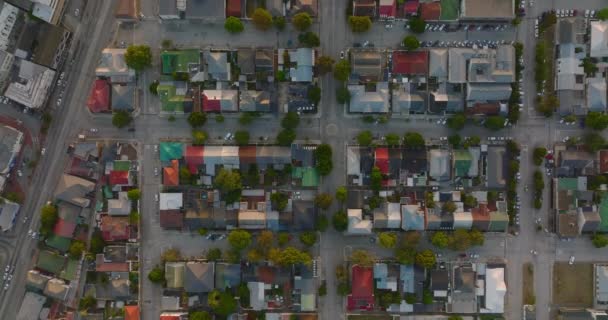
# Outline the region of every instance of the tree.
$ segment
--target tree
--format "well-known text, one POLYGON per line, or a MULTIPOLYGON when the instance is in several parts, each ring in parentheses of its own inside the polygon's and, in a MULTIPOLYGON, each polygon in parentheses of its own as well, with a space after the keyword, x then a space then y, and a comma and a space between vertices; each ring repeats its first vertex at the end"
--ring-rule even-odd
POLYGON ((312 258, 307 252, 301 251, 291 246, 286 248, 281 251, 277 261, 279 265, 288 266, 297 264, 312 265, 312 258))
POLYGON ((454 148, 458 148, 460 145, 462 140, 460 136, 461 135, 455 134, 448 137, 448 143, 454 148))
POLYGON ((171 115, 166 119, 170 122, 174 122, 176 119, 174 115, 171 115))
POLYGON ((590 57, 585 57, 582 61, 582 65, 585 73, 587 76, 591 76, 596 72, 598 71, 598 68, 594 62, 592 61, 590 57))
POLYGON ((238 145, 246 145, 248 144, 250 139, 250 135, 248 131, 241 130, 237 130, 239 131, 236 131, 234 136, 235 140, 238 145))
POLYGON ((137 225, 138 224, 140 219, 140 215, 138 211, 133 210, 133 211, 130 212, 128 217, 129 219, 129 224, 133 225, 137 225))
POLYGON ((147 67, 151 65, 152 59, 152 54, 149 46, 145 45, 130 45, 127 49, 124 55, 125 63, 131 68, 137 71, 140 71, 147 67))
POLYGON ((276 29, 280 31, 282 31, 285 29, 286 25, 286 21, 284 17, 282 16, 276 16, 274 17, 273 18, 273 23, 276 29))
POLYGON ((118 110, 120 111, 115 111, 112 118, 112 123, 115 127, 119 128, 123 128, 131 123, 132 119, 131 115, 126 111, 122 110, 118 110))
POLYGON ((331 147, 327 144, 318 145, 314 152, 315 162, 315 166, 321 176, 327 176, 331 172, 333 167, 332 158, 332 151, 331 147))
POLYGON ((247 252, 247 260, 252 263, 256 263, 261 261, 264 259, 264 255, 263 254, 259 249, 255 248, 253 248, 247 252))
POLYGON ((97 299, 91 295, 89 294, 86 295, 86 296, 82 298, 79 302, 79 310, 84 311, 85 311, 96 306, 97 302, 97 299))
POLYGON ((593 245, 597 248, 602 248, 607 246, 608 244, 608 238, 606 235, 600 234, 593 234, 591 238, 593 245))
POLYGON ((243 113, 242 113, 238 120, 240 125, 248 125, 252 123, 254 119, 253 115, 251 113, 247 112, 243 113))
POLYGON ((598 112, 588 112, 588 113, 585 120, 585 125, 591 128, 592 129, 600 131, 606 129, 608 126, 608 115, 598 112))
POLYGON ((319 75, 323 75, 328 73, 332 71, 333 67, 333 64, 336 62, 329 56, 319 56, 317 59, 316 64, 317 72, 319 75))
POLYGON ((140 189, 136 188, 128 191, 127 194, 128 199, 132 201, 138 201, 141 197, 141 193, 140 189))
POLYGON ((395 250, 395 259, 398 263, 406 265, 411 265, 415 263, 417 254, 415 248, 408 246, 404 246, 406 247, 400 247, 395 250))
POLYGON ((598 10, 598 12, 596 14, 596 18, 597 18, 603 21, 606 20, 608 20, 608 8, 603 8, 605 9, 598 10))
POLYGON ((192 138, 193 142, 191 142, 195 145, 202 145, 204 144, 208 137, 206 132, 201 130, 192 130, 192 138))
POLYGON ((537 106, 537 111, 541 113, 545 116, 548 117, 552 116, 554 112, 559 105, 559 101, 556 95, 550 95, 549 96, 545 96, 537 106))
POLYGON ((181 260, 182 258, 180 250, 175 248, 170 248, 161 253, 161 261, 166 262, 175 262, 181 260))
POLYGON ((200 112, 192 112, 188 117, 188 122, 191 126, 193 128, 197 128, 202 126, 206 123, 207 119, 207 117, 206 113, 200 112))
POLYGON ((264 255, 266 255, 267 254, 269 249, 271 248, 274 241, 274 235, 272 231, 268 230, 262 230, 256 239, 256 246, 259 251, 264 255))
POLYGON ((471 245, 471 239, 470 239, 468 231, 463 229, 459 229, 455 230, 450 238, 450 248, 457 251, 462 251, 468 249, 471 245))
POLYGON ((593 132, 586 134, 583 138, 583 142, 588 150, 591 152, 596 152, 600 149, 604 147, 606 143, 603 137, 595 132, 593 132))
POLYGON ((469 231, 469 238, 472 246, 481 246, 484 244, 485 238, 483 233, 476 229, 471 229, 473 230, 469 231))
POLYGON ((409 26, 411 31, 419 34, 424 32, 425 31, 426 23, 423 18, 417 17, 415 17, 409 20, 409 26))
POLYGON ((417 49, 420 47, 420 43, 418 39, 415 36, 411 35, 407 35, 403 40, 403 44, 406 49, 407 50, 412 51, 417 49))
POLYGON ((437 247, 441 249, 446 248, 449 244, 449 238, 445 232, 439 231, 433 234, 431 238, 431 243, 436 247, 437 247))
POLYGON ((97 254, 102 253, 103 249, 104 248, 106 244, 104 240, 100 231, 96 230, 97 231, 94 231, 90 241, 89 248, 90 253, 93 254, 97 254))
POLYGON ((359 249, 352 251, 350 258, 350 262, 351 261, 353 265, 358 265, 364 267, 372 267, 376 259, 376 257, 371 253, 365 250, 359 249))
POLYGON ((462 201, 465 207, 472 208, 478 207, 477 206, 477 198, 472 195, 463 193, 462 196, 462 201))
POLYGON ((334 68, 334 78, 339 81, 345 81, 349 79, 351 67, 350 64, 348 60, 344 59, 337 62, 334 68))
POLYGON ((476 136, 471 136, 466 138, 463 144, 463 147, 466 148, 473 146, 479 146, 481 142, 481 141, 480 137, 476 136))
POLYGON ((292 23, 295 29, 299 31, 304 31, 308 29, 312 24, 312 17, 306 12, 302 12, 295 14, 292 18, 292 23))
POLYGON ((158 81, 153 81, 149 86, 149 90, 152 94, 156 95, 158 94, 157 90, 159 83, 158 81))
POLYGON ((291 111, 292 112, 287 112, 281 122, 281 126, 285 129, 294 129, 299 125, 300 119, 299 115, 295 112, 291 111))
POLYGON ((270 198, 271 200, 272 208, 278 211, 283 211, 287 206, 289 198, 285 193, 277 192, 271 194, 270 198))
POLYGON ((425 142, 424 137, 420 134, 416 132, 407 132, 404 136, 404 142, 405 146, 409 149, 415 149, 420 148, 425 146, 425 142))
POLYGON ((327 230, 329 223, 327 216, 324 214, 318 214, 315 221, 315 230, 319 232, 324 232, 327 230))
POLYGON ((165 281, 165 278, 164 269, 157 265, 148 273, 148 279, 152 282, 158 284, 159 284, 165 281))
POLYGON ((371 19, 367 16, 351 16, 348 18, 348 22, 351 28, 351 31, 357 33, 364 32, 368 31, 371 27, 372 23, 371 19))
POLYGON ((302 46, 310 48, 316 47, 320 46, 320 40, 317 34, 313 32, 309 31, 303 33, 298 36, 298 40, 302 46))
POLYGON ((455 130, 460 130, 464 128, 466 122, 466 118, 464 114, 462 113, 458 113, 450 117, 447 121, 447 126, 452 129, 455 130))
POLYGON ((264 30, 264 31, 268 29, 272 26, 273 22, 273 20, 271 14, 266 10, 262 8, 256 8, 252 16, 252 21, 256 28, 260 30, 264 30))
POLYGON ((404 233, 402 233, 402 238, 401 240, 402 246, 406 247, 410 247, 414 248, 417 247, 420 241, 421 237, 421 233, 418 231, 407 231, 404 233))
POLYGON ((333 226, 336 231, 341 232, 346 231, 346 230, 348 226, 348 219, 347 214, 343 211, 341 210, 333 214, 332 221, 333 226))
POLYGON ((436 263, 436 257, 433 251, 426 249, 416 254, 415 263, 419 266, 425 268, 432 268, 436 263))
POLYGON ((277 144, 281 145, 282 146, 290 146, 296 138, 296 132, 292 129, 282 129, 278 134, 276 138, 277 144))
POLYGON ((277 236, 277 242, 280 247, 284 246, 290 242, 291 238, 290 234, 286 232, 279 232, 277 236))
POLYGON ((231 314, 235 312, 237 308, 237 302, 231 294, 227 291, 220 291, 215 289, 209 293, 208 298, 208 304, 214 312, 224 318, 231 314))
POLYGON ((444 212, 452 213, 456 211, 457 208, 454 202, 450 201, 447 201, 443 203, 442 210, 444 212))
POLYGON ((224 26, 225 30, 229 32, 230 33, 234 34, 242 32, 244 30, 244 26, 241 20, 238 18, 231 16, 227 18, 226 19, 224 26))
POLYGON ((349 90, 346 87, 342 86, 338 86, 338 87, 336 90, 336 98, 338 103, 341 104, 345 104, 350 102, 351 95, 349 90))
POLYGON ((335 196, 336 200, 337 200, 341 203, 345 202, 347 198, 347 188, 344 186, 339 186, 336 190, 335 196))
POLYGON ((229 170, 222 168, 220 168, 216 175, 214 182, 214 187, 220 190, 224 196, 224 200, 228 203, 232 203, 238 201, 240 198, 241 190, 242 188, 241 177, 238 171, 229 170))
POLYGON ((369 146, 372 144, 373 140, 373 135, 370 130, 367 130, 360 132, 357 137, 357 142, 358 140, 359 145, 364 146, 369 146))
POLYGON ((212 318, 210 314, 206 311, 194 311, 189 314, 188 317, 189 320, 212 320, 212 318))
POLYGON ((313 246, 317 241, 317 233, 313 231, 306 231, 301 233, 299 238, 302 243, 303 244, 309 247, 313 246))
POLYGON ((221 249, 217 248, 212 248, 207 252, 206 259, 209 261, 215 261, 220 260, 222 256, 222 252, 221 249))
POLYGON ((487 118, 485 123, 485 127, 491 130, 495 130, 496 131, 501 129, 505 127, 504 126, 505 118, 501 116, 491 116, 487 118))
POLYGON ((385 140, 387 145, 392 147, 397 146, 399 146, 401 142, 401 138, 398 134, 392 133, 390 133, 385 136, 385 140))
POLYGON ((395 247, 397 243, 397 234, 393 232, 381 232, 378 237, 380 245, 385 248, 386 248, 390 249, 395 247))
POLYGON ((43 206, 41 210, 40 224, 40 233, 44 236, 49 236, 52 231, 58 219, 58 215, 57 208, 53 205, 48 204, 43 206))
POLYGON ((462 320, 464 319, 460 316, 454 315, 452 316, 451 316, 447 319, 450 320, 462 320))
POLYGON ((542 164, 544 158, 547 154, 547 149, 543 147, 538 147, 534 149, 533 154, 533 160, 534 164, 538 166, 542 164))
POLYGON ((321 208, 322 209, 327 210, 331 205, 333 200, 331 195, 327 193, 321 193, 316 195, 315 200, 315 205, 321 208))
POLYGON ((318 105, 321 99, 321 88, 317 86, 310 86, 308 89, 307 95, 308 101, 315 105, 318 105))
POLYGON ((84 242, 79 240, 74 240, 70 245, 69 250, 69 254, 71 258, 75 259, 79 259, 82 257, 82 253, 86 250, 86 247, 84 242))
POLYGON ((228 241, 232 248, 236 250, 240 251, 246 248, 251 244, 252 238, 251 234, 248 231, 240 229, 236 229, 236 230, 231 231, 228 236, 228 241))

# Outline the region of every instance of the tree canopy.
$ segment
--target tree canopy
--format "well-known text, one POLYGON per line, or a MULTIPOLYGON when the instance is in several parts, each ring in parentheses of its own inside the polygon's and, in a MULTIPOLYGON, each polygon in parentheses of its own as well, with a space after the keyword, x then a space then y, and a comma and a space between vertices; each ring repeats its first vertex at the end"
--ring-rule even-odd
POLYGON ((270 250, 269 259, 273 262, 278 264, 282 266, 288 266, 296 264, 302 264, 309 265, 312 263, 312 259, 310 255, 306 252, 297 249, 297 248, 289 246, 282 250, 274 248, 270 250))
POLYGON ((327 176, 331 172, 333 167, 332 156, 332 151, 331 147, 327 144, 318 145, 314 152, 315 160, 315 166, 321 176, 327 176))
POLYGON ((392 147, 397 146, 399 146, 401 143, 401 138, 398 134, 392 133, 390 133, 385 136, 385 141, 387 145, 392 147))
POLYGON ((299 115, 295 112, 291 111, 287 112, 281 122, 281 126, 285 129, 294 129, 299 125, 300 119, 299 115))
POLYGON ((341 232, 346 231, 346 230, 348 226, 348 219, 347 214, 343 211, 341 210, 333 214, 332 221, 332 223, 335 230, 341 232))
POLYGON ((334 77, 335 79, 340 81, 344 81, 348 80, 350 73, 351 67, 349 61, 345 59, 339 61, 335 64, 334 71, 334 77))
POLYGON ((266 10, 262 8, 256 8, 251 18, 254 25, 254 26, 260 30, 266 30, 270 28, 273 24, 273 19, 270 13, 266 10))
POLYGON ((368 31, 371 27, 372 23, 371 19, 367 16, 351 16, 348 18, 348 22, 351 28, 351 31, 357 33, 364 32, 368 31))
POLYGON ((592 129, 600 131, 606 129, 608 126, 608 115, 603 113, 597 112, 588 112, 585 121, 586 126, 591 128, 592 129))
POLYGON ((332 204, 333 200, 331 195, 327 193, 321 193, 316 195, 315 200, 315 205, 316 205, 320 208, 325 210, 329 208, 332 204))
POLYGON ((447 120, 447 126, 452 129, 455 130, 459 130, 463 129, 465 125, 466 119, 465 115, 462 113, 459 113, 455 114, 447 120))
POLYGON ((220 291, 215 289, 209 293, 208 298, 208 305, 212 308, 213 312, 221 316, 226 317, 233 313, 237 310, 237 302, 233 296, 227 291, 220 291))
POLYGON ((304 31, 308 29, 312 24, 312 17, 306 12, 302 12, 295 14, 292 18, 292 23, 295 29, 299 31, 304 31))
POLYGON ((274 209, 278 211, 282 211, 287 207, 289 198, 286 193, 278 192, 274 192, 276 193, 272 193, 270 197, 272 206, 273 208, 274 209))
POLYGON ((286 25, 286 21, 284 17, 282 16, 276 16, 274 17, 273 18, 273 23, 276 29, 280 31, 282 31, 285 29, 286 25))
POLYGON ((320 40, 317 34, 313 32, 309 31, 303 33, 298 36, 298 40, 302 46, 310 48, 316 47, 320 46, 320 40))
POLYGON ((426 249, 416 254, 415 263, 419 266, 425 268, 432 268, 436 263, 436 257, 434 252, 428 249, 426 249))
POLYGON ((220 190, 224 196, 224 200, 228 203, 232 203, 238 201, 240 197, 242 186, 241 177, 238 171, 228 170, 229 169, 220 168, 220 170, 218 171, 214 180, 214 186, 220 190))
POLYGON ((207 119, 207 117, 206 113, 200 112, 196 112, 196 111, 189 114, 188 118, 188 122, 192 128, 197 128, 202 126, 206 123, 207 119))
POLYGON ((426 23, 423 18, 418 17, 414 17, 410 19, 409 20, 409 26, 411 31, 419 34, 424 32, 425 31, 426 23))
POLYGON ((282 129, 278 134, 276 138, 277 144, 281 145, 282 146, 290 146, 296 138, 296 132, 292 129, 282 129))
POLYGON ((372 267, 376 259, 376 258, 373 254, 366 250, 360 249, 358 249, 353 251, 350 257, 350 261, 351 261, 353 265, 358 265, 364 267, 372 267))
POLYGON ((122 110, 118 110, 120 111, 115 111, 112 118, 112 123, 115 127, 119 128, 123 128, 131 123, 132 119, 131 115, 126 111, 122 110))
POLYGON ((74 240, 70 245, 70 246, 68 251, 71 258, 75 259, 79 259, 82 257, 82 253, 86 251, 86 246, 84 242, 79 240, 74 240))
POLYGON ((606 20, 608 20, 608 8, 606 8, 599 10, 596 14, 596 18, 597 18, 603 21, 606 20))
POLYGON ((210 314, 206 311, 194 311, 189 314, 188 317, 189 320, 212 320, 212 318, 210 314))
POLYGON ((248 131, 243 130, 239 130, 235 132, 234 137, 235 140, 238 145, 246 145, 248 144, 250 139, 250 135, 248 131))
POLYGON ((404 143, 406 147, 411 149, 424 147, 425 145, 425 141, 424 137, 420 134, 416 132, 407 132, 404 136, 404 143))
POLYGON ((367 130, 360 132, 357 136, 357 141, 359 145, 364 146, 369 146, 372 144, 373 140, 373 135, 371 131, 367 130))
POLYGON ((449 239, 448 235, 444 232, 442 231, 438 231, 433 234, 431 238, 431 243, 436 247, 441 249, 446 248, 449 244, 449 239))
POLYGON ((57 209, 54 205, 48 204, 43 206, 41 210, 40 225, 40 231, 43 236, 48 236, 52 231, 58 219, 58 213, 57 209))
POLYGON ((318 86, 310 86, 308 90, 307 95, 308 101, 315 105, 318 105, 321 99, 321 88, 318 86))
POLYGON ((333 70, 333 64, 336 62, 329 56, 320 56, 317 58, 316 65, 316 69, 318 74, 321 75, 327 74, 333 70))
POLYGON ((152 282, 158 284, 159 284, 165 281, 165 278, 164 269, 157 265, 148 273, 148 279, 152 282))
POLYGON ((246 248, 250 245, 252 241, 252 237, 250 233, 248 231, 240 229, 236 229, 236 230, 231 231, 228 236, 228 241, 232 248, 233 248, 240 251, 246 248))
POLYGON ((208 137, 206 132, 201 130, 192 130, 192 143, 195 145, 200 145, 204 144, 208 137))
POLYGON ((397 234, 394 232, 381 232, 378 236, 379 243, 382 247, 390 249, 395 247, 397 244, 397 234))
POLYGON ((231 16, 227 18, 226 19, 224 26, 225 30, 233 34, 242 32, 244 30, 244 26, 241 20, 238 18, 231 16))
POLYGON ((125 61, 128 66, 136 71, 140 71, 147 67, 151 65, 152 59, 152 54, 149 46, 145 45, 130 45, 127 49, 124 56, 125 61))
POLYGON ((412 51, 417 49, 420 47, 420 43, 418 39, 414 36, 413 35, 409 35, 405 37, 403 41, 403 44, 406 49, 407 50, 412 51))
POLYGON ((346 87, 342 86, 338 86, 336 90, 336 99, 339 104, 345 104, 350 102, 351 96, 350 92, 346 87))
POLYGON ((300 241, 305 245, 309 247, 313 246, 317 241, 317 233, 313 231, 305 231, 300 234, 300 241))
POLYGON ((335 196, 336 200, 337 200, 342 203, 343 202, 345 202, 347 198, 347 194, 348 192, 346 187, 344 186, 340 186, 336 189, 335 196))
POLYGON ((380 190, 383 178, 380 169, 376 166, 374 166, 370 174, 370 188, 375 191, 377 192, 380 190))
POLYGON ((583 142, 589 151, 593 152, 597 152, 599 149, 603 148, 606 144, 604 138, 600 135, 594 132, 590 132, 583 137, 583 142))
POLYGON ((486 118, 485 127, 491 130, 499 130, 503 128, 504 128, 504 126, 505 118, 501 116, 490 116, 486 118))

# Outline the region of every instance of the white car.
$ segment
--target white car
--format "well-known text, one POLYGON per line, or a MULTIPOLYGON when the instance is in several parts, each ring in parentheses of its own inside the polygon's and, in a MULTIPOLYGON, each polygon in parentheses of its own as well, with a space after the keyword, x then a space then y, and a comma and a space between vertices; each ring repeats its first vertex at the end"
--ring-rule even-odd
POLYGON ((159 175, 159 171, 157 167, 155 167, 154 170, 154 175, 157 176, 159 175))
POLYGON ((340 59, 344 59, 345 55, 344 51, 341 51, 340 54, 340 59))
POLYGON ((5 272, 8 273, 10 269, 10 265, 7 264, 5 268, 5 272))
POLYGON ((24 176, 23 175, 21 170, 17 170, 17 175, 20 177, 24 176))
POLYGON ((37 232, 33 232, 32 234, 32 238, 35 239, 37 238, 38 233, 37 232))
POLYGON ((61 104, 62 100, 60 97, 57 101, 57 106, 59 106, 61 104))
POLYGON ((45 155, 46 150, 47 149, 43 148, 41 150, 41 155, 45 155))
POLYGON ((159 200, 159 195, 157 194, 155 194, 155 198, 154 196, 156 202, 160 201, 159 200))
POLYGON ((563 138, 562 142, 564 142, 564 143, 568 141, 570 138, 571 137, 567 136, 563 138))
POLYGON ((575 259, 575 258, 574 256, 570 256, 568 263, 570 265, 572 265, 574 263, 575 259))
POLYGON ((99 132, 98 131, 98 129, 94 128, 90 128, 90 132, 95 133, 99 132))
POLYGON ((77 17, 79 16, 80 10, 79 9, 75 9, 74 15, 77 17))

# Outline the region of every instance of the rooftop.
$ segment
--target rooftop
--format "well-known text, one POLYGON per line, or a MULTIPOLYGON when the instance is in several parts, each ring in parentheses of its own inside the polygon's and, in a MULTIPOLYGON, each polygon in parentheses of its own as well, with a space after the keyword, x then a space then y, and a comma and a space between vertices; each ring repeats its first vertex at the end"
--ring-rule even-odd
POLYGON ((463 0, 462 7, 462 17, 466 19, 473 19, 477 18, 486 19, 510 19, 514 18, 514 1, 494 0, 463 0))

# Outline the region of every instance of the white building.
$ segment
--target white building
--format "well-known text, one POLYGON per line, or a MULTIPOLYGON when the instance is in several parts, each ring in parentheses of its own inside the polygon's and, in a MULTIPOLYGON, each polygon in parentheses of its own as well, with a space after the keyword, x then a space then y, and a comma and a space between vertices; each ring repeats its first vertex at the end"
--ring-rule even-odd
POLYGON ((0 91, 4 91, 8 83, 8 81, 10 76, 10 72, 12 68, 14 60, 14 56, 12 54, 2 50, 0 50, 0 91))
POLYGON ((353 235, 367 235, 372 234, 372 220, 363 220, 363 214, 362 209, 348 209, 347 213, 348 217, 348 226, 347 233, 353 235))
POLYGON ((24 60, 19 60, 19 72, 17 81, 14 81, 10 83, 5 93, 5 96, 12 100, 29 108, 35 109, 39 109, 44 105, 55 76, 55 71, 43 66, 24 60))
POLYGON ((5 1, 0 12, 0 50, 7 50, 10 42, 10 36, 13 30, 19 12, 18 8, 6 2, 5 1))
POLYGON ((172 210, 181 209, 183 206, 183 194, 181 193, 160 193, 159 205, 159 209, 162 210, 172 210))
POLYGON ((58 25, 61 20, 65 6, 67 0, 33 0, 34 6, 32 10, 32 14, 37 17, 49 23, 54 25, 58 25))
POLYGON ((507 290, 504 274, 505 269, 501 267, 502 268, 489 268, 489 266, 486 270, 486 285, 485 304, 485 308, 480 309, 480 313, 489 313, 496 314, 504 312, 504 301, 507 290))
POLYGON ((590 24, 591 33, 590 42, 590 56, 597 58, 608 57, 608 21, 592 21, 590 24))
POLYGON ((135 71, 127 66, 125 58, 126 49, 114 48, 107 48, 102 51, 102 55, 98 66, 95 71, 96 75, 99 77, 104 77, 109 78, 112 83, 127 83, 135 81, 135 71))

